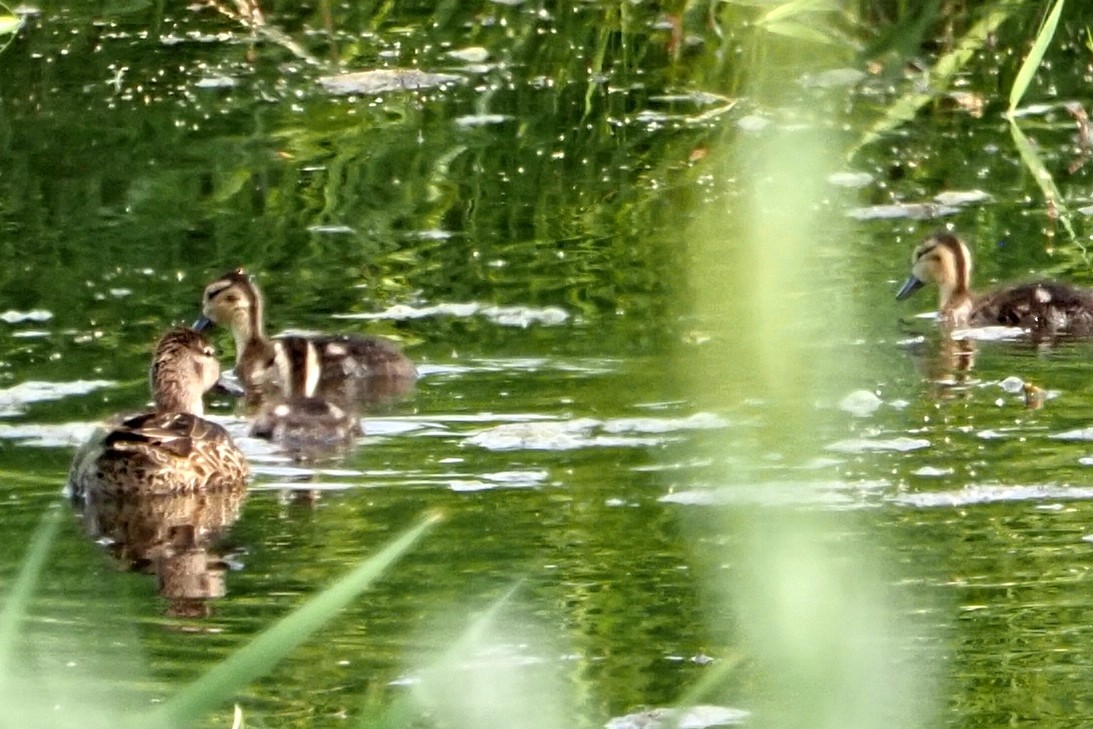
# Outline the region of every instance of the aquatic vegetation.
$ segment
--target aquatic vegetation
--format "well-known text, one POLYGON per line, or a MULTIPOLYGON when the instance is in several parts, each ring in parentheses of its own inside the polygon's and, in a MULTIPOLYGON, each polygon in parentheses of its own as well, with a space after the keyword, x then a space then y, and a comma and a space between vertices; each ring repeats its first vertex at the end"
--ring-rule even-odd
MULTIPOLYGON (((63 518, 56 551, 19 626, 56 682, 9 683, 38 715, 55 716, 33 689, 54 685, 83 727, 158 707, 162 722, 223 725, 237 699, 236 723, 413 726, 442 715, 452 726, 625 726, 663 720, 769 722, 824 727, 1013 723, 1035 705, 1070 727, 1088 704, 1075 649, 1089 634, 1080 582, 1088 572, 1088 348, 1031 349, 1008 341, 938 344, 931 321, 903 320, 890 295, 906 265, 904 243, 951 219, 977 236, 984 280, 1012 280, 1030 269, 1089 280, 1075 245, 1055 242, 1039 178, 1047 173, 1069 208, 1088 201, 1088 169, 1062 174, 1082 151, 1071 138, 1079 119, 1057 102, 1084 96, 1088 8, 1034 3, 626 2, 224 3, 47 4, 12 38, 0 84, 0 245, 5 250, 0 332, 4 525, 13 542, 31 541, 29 515, 56 495, 72 437, 100 414, 144 405, 138 356, 159 326, 182 317, 207 277, 242 264, 260 272, 280 317, 307 331, 377 328, 409 345, 422 375, 416 396, 367 422, 359 452, 335 466, 300 467, 253 439, 244 445, 258 480, 233 534, 232 591, 207 621, 164 619, 149 579, 117 572, 63 518), (228 695, 179 693, 429 506, 444 508, 450 520, 279 666, 241 658, 229 673, 263 675, 228 695), (1041 15, 1061 18, 1016 110, 1036 172, 998 115, 1041 15), (113 679, 94 697, 61 680, 85 672, 113 679), (378 84, 387 69, 414 69, 420 88, 378 84), (360 73, 345 95, 329 92, 319 79, 360 73)), ((247 429, 225 398, 210 408, 237 437, 247 429)), ((16 585, 21 557, 11 553, 1 567, 16 585)))
POLYGON ((318 595, 313 596, 291 613, 267 628, 253 639, 151 711, 144 707, 130 713, 120 707, 72 706, 59 713, 54 710, 56 699, 44 691, 37 691, 27 685, 28 666, 19 665, 19 652, 23 650, 20 627, 28 618, 28 607, 48 559, 50 548, 65 512, 61 505, 48 511, 31 542, 18 579, 9 590, 0 613, 0 696, 4 697, 7 715, 38 726, 54 725, 45 718, 55 716, 57 726, 69 726, 76 716, 83 726, 123 726, 168 728, 193 726, 210 712, 226 702, 249 683, 265 673, 366 589, 411 548, 439 521, 439 515, 428 516, 396 538, 318 595))

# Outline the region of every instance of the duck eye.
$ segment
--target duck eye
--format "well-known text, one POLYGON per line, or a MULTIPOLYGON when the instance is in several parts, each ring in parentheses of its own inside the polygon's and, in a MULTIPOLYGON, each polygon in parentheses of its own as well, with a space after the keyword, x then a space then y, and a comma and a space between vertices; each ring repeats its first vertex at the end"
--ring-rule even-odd
POLYGON ((239 302, 239 297, 235 294, 229 294, 225 299, 227 303, 232 304, 239 302))

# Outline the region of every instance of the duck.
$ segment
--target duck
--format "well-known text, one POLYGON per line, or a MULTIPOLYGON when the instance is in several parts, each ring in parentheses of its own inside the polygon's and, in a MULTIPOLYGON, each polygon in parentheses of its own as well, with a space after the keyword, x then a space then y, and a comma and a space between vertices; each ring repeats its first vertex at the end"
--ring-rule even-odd
POLYGON ((282 359, 291 365, 283 368, 280 396, 269 399, 263 403, 251 429, 251 436, 271 440, 299 462, 344 453, 354 444, 356 437, 364 434, 358 416, 353 410, 342 407, 317 393, 320 371, 318 348, 306 337, 282 337, 277 343, 283 355, 282 359))
POLYGON ((401 396, 412 387, 417 377, 416 367, 394 342, 380 337, 345 334, 283 335, 273 338, 267 337, 264 324, 264 300, 261 292, 248 273, 240 267, 224 274, 207 285, 203 291, 202 315, 193 326, 196 331, 204 332, 218 325, 231 330, 235 345, 235 371, 249 397, 256 402, 269 395, 290 397, 290 383, 308 361, 315 364, 305 370, 315 379, 314 386, 303 388, 313 394, 344 405, 382 401, 401 396))
POLYGON ((989 292, 975 293, 970 289, 972 258, 970 251, 962 239, 952 231, 941 231, 931 235, 913 251, 911 273, 896 294, 896 300, 905 300, 927 283, 935 283, 939 290, 939 323, 947 329, 990 326, 1018 327, 1027 330, 1037 337, 1067 334, 1082 336, 1093 336, 1093 292, 1050 280, 1004 286, 989 292))
POLYGON ((120 418, 110 427, 100 429, 77 453, 70 470, 69 493, 75 502, 128 496, 195 494, 216 491, 243 491, 250 474, 247 459, 223 427, 204 418, 203 395, 218 381, 220 369, 215 350, 200 332, 179 326, 164 333, 155 348, 149 376, 154 403, 153 411, 120 418))

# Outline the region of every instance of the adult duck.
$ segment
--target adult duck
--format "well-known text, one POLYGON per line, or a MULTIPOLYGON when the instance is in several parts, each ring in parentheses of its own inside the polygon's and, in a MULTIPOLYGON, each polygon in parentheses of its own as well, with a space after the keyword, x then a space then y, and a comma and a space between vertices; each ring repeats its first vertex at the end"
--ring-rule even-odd
POLYGON ((204 418, 203 394, 217 382, 220 370, 215 352, 203 335, 191 329, 177 328, 166 332, 156 347, 149 373, 155 410, 122 419, 110 427, 99 431, 78 452, 73 462, 69 480, 71 495, 78 500, 99 497, 115 497, 128 494, 190 494, 213 490, 243 490, 249 474, 249 467, 243 454, 223 427, 204 418))

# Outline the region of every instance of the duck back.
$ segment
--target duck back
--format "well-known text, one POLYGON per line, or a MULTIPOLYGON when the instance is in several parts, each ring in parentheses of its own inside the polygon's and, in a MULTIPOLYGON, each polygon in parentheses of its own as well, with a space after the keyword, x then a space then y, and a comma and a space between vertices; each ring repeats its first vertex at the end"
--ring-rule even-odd
POLYGON ((72 497, 77 499, 96 494, 119 495, 131 492, 146 493, 194 493, 202 491, 243 489, 249 472, 245 458, 223 427, 190 413, 145 413, 124 419, 113 428, 93 439, 76 455, 71 482, 72 497))
POLYGON ((1018 285, 983 295, 976 303, 969 321, 973 326, 998 325, 1024 328, 1038 334, 1068 333, 1079 336, 1093 335, 1093 291, 1085 290, 1050 281, 1044 281, 1018 285))

